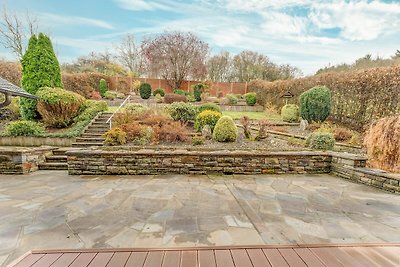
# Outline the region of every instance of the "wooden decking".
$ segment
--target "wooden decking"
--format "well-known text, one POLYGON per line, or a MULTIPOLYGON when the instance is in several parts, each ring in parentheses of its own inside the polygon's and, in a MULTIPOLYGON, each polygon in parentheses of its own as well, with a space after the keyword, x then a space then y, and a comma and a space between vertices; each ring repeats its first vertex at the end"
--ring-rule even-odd
POLYGON ((145 249, 101 249, 79 250, 61 250, 31 251, 8 266, 29 267, 42 267, 46 266, 59 267, 84 267, 88 266, 99 267, 197 267, 253 267, 310 266, 333 266, 338 267, 345 266, 356 267, 377 266, 381 267, 400 266, 400 244, 366 244, 362 245, 310 245, 288 246, 260 246, 238 247, 213 247, 191 248, 145 249))

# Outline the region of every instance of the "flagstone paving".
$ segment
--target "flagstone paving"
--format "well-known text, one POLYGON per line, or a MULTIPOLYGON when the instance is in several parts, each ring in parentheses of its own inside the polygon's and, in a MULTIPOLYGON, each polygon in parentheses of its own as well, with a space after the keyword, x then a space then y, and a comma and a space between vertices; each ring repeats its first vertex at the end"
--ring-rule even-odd
POLYGON ((317 243, 355 243, 400 242, 400 195, 391 194, 364 185, 352 183, 329 175, 301 175, 209 176, 166 175, 160 176, 69 176, 63 171, 39 171, 31 174, 20 176, 0 175, 0 265, 5 264, 32 249, 69 248, 150 247, 274 244, 317 243))

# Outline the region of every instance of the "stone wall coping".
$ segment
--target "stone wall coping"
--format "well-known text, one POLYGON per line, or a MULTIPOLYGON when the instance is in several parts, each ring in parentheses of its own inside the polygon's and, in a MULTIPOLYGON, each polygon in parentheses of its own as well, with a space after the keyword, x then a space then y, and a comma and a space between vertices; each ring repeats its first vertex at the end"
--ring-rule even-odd
POLYGON ((356 171, 366 174, 377 176, 390 179, 396 180, 400 181, 400 174, 386 172, 386 171, 378 169, 364 168, 355 168, 356 171))
POLYGON ((100 149, 90 150, 81 149, 77 150, 71 150, 66 152, 66 155, 70 156, 79 155, 103 156, 104 155, 119 155, 123 156, 130 155, 190 155, 197 156, 195 155, 210 156, 331 156, 330 152, 314 151, 261 151, 239 150, 232 151, 228 150, 221 150, 207 151, 179 149, 171 150, 140 149, 135 151, 126 151, 122 150, 112 151, 98 150, 100 149))
POLYGON ((2 146, 4 147, 0 147, 0 154, 14 155, 24 153, 33 153, 47 151, 51 151, 57 149, 54 147, 49 146, 33 147, 6 147, 2 146))
POLYGON ((332 156, 333 157, 346 159, 355 160, 367 160, 368 158, 364 155, 359 155, 350 153, 342 152, 330 152, 330 153, 332 156))

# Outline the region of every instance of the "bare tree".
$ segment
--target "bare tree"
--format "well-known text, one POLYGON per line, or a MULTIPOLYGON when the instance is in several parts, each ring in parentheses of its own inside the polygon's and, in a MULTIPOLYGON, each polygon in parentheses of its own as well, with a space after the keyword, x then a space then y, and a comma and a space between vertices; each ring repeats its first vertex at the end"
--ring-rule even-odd
POLYGON ((231 82, 233 79, 233 71, 232 58, 229 52, 225 51, 221 51, 220 54, 215 55, 211 57, 207 60, 207 69, 208 79, 213 81, 220 82, 231 82))
POLYGON ((189 79, 200 79, 205 77, 206 71, 205 62, 209 49, 208 45, 192 33, 174 32, 169 33, 167 32, 153 38, 145 39, 142 43, 142 50, 145 57, 148 62, 148 67, 151 73, 155 74, 167 80, 170 86, 178 89, 183 81, 189 79))
POLYGON ((278 65, 274 63, 266 56, 262 54, 252 51, 246 50, 237 55, 233 59, 233 72, 236 82, 247 82, 256 79, 266 80, 271 81, 289 79, 295 78, 297 76, 301 75, 301 71, 299 69, 288 64, 278 65))
POLYGON ((0 18, 0 42, 5 48, 10 49, 20 60, 24 53, 25 49, 25 45, 27 38, 27 34, 31 35, 37 33, 38 23, 38 18, 35 16, 33 16, 27 12, 25 18, 25 22, 20 18, 16 12, 11 12, 4 6, 1 11, 0 18))
POLYGON ((144 63, 141 52, 139 47, 136 46, 135 40, 133 34, 128 33, 121 41, 121 42, 117 47, 117 56, 121 64, 125 67, 131 72, 139 76, 143 73, 144 63))

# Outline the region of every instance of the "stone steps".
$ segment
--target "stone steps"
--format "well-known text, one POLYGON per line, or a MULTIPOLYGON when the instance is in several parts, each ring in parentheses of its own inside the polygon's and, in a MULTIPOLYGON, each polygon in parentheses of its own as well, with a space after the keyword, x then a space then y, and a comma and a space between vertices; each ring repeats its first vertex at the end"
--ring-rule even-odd
POLYGON ((109 129, 109 124, 105 122, 111 117, 113 113, 102 113, 93 121, 91 123, 80 136, 76 138, 75 142, 71 145, 74 147, 98 146, 103 146, 104 136, 103 138, 104 133, 108 131, 109 129))
POLYGON ((99 146, 103 146, 103 142, 75 142, 77 143, 72 143, 72 146, 75 147, 84 147, 99 146))
POLYGON ((47 162, 39 164, 39 170, 68 170, 68 163, 66 162, 47 162))
POLYGON ((50 156, 46 156, 46 162, 50 163, 53 162, 67 162, 67 156, 65 155, 54 155, 50 156))

